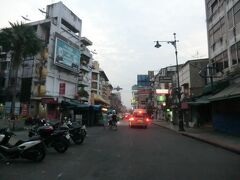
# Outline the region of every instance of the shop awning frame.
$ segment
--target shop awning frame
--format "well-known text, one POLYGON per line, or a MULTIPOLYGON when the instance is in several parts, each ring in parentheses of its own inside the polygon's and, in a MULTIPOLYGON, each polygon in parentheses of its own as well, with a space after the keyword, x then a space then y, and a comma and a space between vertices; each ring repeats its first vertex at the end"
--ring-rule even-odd
POLYGON ((209 99, 212 103, 212 101, 217 101, 229 99, 236 98, 240 98, 240 83, 236 83, 238 84, 232 84, 226 88, 209 98, 209 99))

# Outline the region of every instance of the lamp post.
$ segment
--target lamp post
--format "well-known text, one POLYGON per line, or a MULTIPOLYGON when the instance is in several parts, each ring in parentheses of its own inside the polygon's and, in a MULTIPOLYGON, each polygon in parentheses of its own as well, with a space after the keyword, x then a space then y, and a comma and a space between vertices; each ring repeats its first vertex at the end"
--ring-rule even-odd
POLYGON ((178 119, 179 131, 184 131, 183 116, 181 108, 181 91, 179 78, 179 74, 178 59, 177 42, 178 42, 180 41, 176 40, 176 33, 173 33, 174 37, 174 40, 170 41, 155 41, 156 43, 155 47, 158 48, 162 47, 160 46, 162 45, 158 42, 162 42, 170 44, 174 46, 176 59, 176 64, 177 80, 177 89, 178 105, 178 119))

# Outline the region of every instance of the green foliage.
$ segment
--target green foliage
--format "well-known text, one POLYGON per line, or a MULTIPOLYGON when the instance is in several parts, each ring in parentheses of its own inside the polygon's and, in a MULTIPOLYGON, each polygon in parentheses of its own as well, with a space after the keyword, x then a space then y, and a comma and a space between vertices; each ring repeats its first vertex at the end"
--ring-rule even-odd
POLYGON ((21 63, 23 58, 27 56, 32 56, 37 54, 41 49, 42 45, 41 40, 37 37, 36 33, 33 28, 34 27, 21 23, 13 23, 9 22, 11 26, 10 28, 5 28, 0 31, 0 46, 4 47, 3 48, 3 51, 7 52, 11 52, 12 58, 12 65, 14 68, 18 68, 18 67, 21 63))
POLYGON ((42 48, 42 44, 41 40, 37 37, 36 33, 32 26, 21 23, 15 22, 17 23, 13 23, 9 22, 11 26, 12 27, 8 28, 1 29, 0 34, 0 46, 2 46, 4 52, 9 52, 11 55, 11 70, 13 73, 14 71, 13 76, 15 80, 15 83, 13 83, 12 100, 11 113, 14 114, 15 105, 17 90, 16 85, 17 87, 17 73, 20 65, 25 57, 29 56, 33 56, 37 54, 41 49, 42 48))

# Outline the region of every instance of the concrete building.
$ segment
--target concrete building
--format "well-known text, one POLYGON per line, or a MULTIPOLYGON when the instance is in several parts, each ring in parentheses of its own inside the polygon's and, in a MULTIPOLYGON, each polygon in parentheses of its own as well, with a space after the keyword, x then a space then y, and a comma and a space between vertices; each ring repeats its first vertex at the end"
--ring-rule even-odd
POLYGON ((221 86, 221 82, 229 85, 227 87, 219 89, 217 95, 216 93, 211 97, 208 98, 208 99, 212 105, 212 114, 213 124, 215 128, 221 131, 228 132, 235 134, 240 134, 240 118, 239 120, 240 112, 239 108, 240 102, 240 34, 240 0, 205 0, 206 4, 207 29, 208 33, 208 40, 209 62, 208 70, 210 78, 209 82, 211 82, 212 90, 214 90, 216 84, 217 85, 221 86))
POLYGON ((207 84, 206 80, 207 79, 200 76, 199 73, 202 69, 206 67, 209 62, 209 59, 207 58, 203 59, 200 59, 190 60, 184 63, 179 70, 179 79, 181 88, 183 93, 182 98, 186 97, 197 96, 201 95, 203 92, 203 87, 207 84))
MULTIPOLYGON (((187 126, 189 126, 189 121, 191 123, 190 124, 197 123, 194 119, 193 109, 195 108, 194 104, 190 107, 188 104, 189 101, 192 101, 192 98, 197 97, 203 94, 203 90, 205 85, 207 84, 206 79, 206 77, 204 78, 200 76, 199 72, 206 67, 209 62, 209 61, 209 58, 201 59, 190 60, 184 63, 179 70, 179 78, 181 89, 182 94, 181 97, 181 107, 183 114, 183 119, 187 126)), ((210 111, 205 111, 208 112, 201 116, 206 117, 203 119, 207 120, 206 116, 209 116, 210 111)), ((201 109, 207 108, 206 110, 210 107, 202 106, 201 105, 201 109)))
MULTIPOLYGON (((79 103, 90 103, 91 85, 91 67, 92 55, 87 46, 92 45, 92 42, 86 38, 81 36, 82 24, 82 20, 78 17, 61 2, 59 2, 47 6, 46 11, 46 19, 30 23, 29 25, 35 29, 38 37, 44 42, 44 50, 34 57, 27 57, 22 64, 18 72, 18 76, 20 84, 17 86, 18 94, 18 100, 16 104, 18 115, 20 112, 21 106, 27 107, 28 113, 31 115, 37 115, 44 116, 49 119, 59 118, 59 111, 62 102, 70 102, 75 100, 79 103), (89 96, 82 97, 78 94, 82 86, 89 96)), ((8 85, 8 75, 5 73, 9 71, 9 58, 6 53, 2 53, 0 66, 1 72, 1 78, 0 82, 4 85, 4 88, 0 87, 3 96, 4 95, 3 90, 6 92, 8 85)), ((10 109, 10 101, 7 97, 4 101, 6 114, 10 109)))
POLYGON ((81 43, 80 48, 81 52, 80 67, 80 75, 78 81, 78 91, 85 91, 88 93, 84 96, 82 96, 78 94, 78 101, 79 99, 81 103, 90 104, 91 98, 91 88, 92 70, 92 63, 93 57, 92 59, 92 54, 88 48, 88 46, 92 46, 92 42, 88 39, 85 37, 81 37, 81 43))
POLYGON ((173 107, 172 105, 173 103, 171 97, 172 87, 174 87, 173 84, 174 84, 173 77, 176 72, 176 66, 168 66, 170 67, 161 68, 159 72, 155 75, 154 80, 154 88, 155 92, 154 103, 155 115, 156 119, 165 119, 166 115, 168 114, 170 115, 170 119, 168 120, 172 120, 173 119, 172 108, 173 107), (167 112, 166 109, 171 109, 171 111, 167 112))
POLYGON ((110 83, 109 84, 109 80, 105 73, 99 66, 99 65, 98 61, 93 61, 92 71, 91 88, 91 104, 100 104, 105 106, 109 106, 110 104, 110 96, 112 89, 112 87, 110 83))
POLYGON ((78 81, 80 69, 80 52, 81 38, 82 20, 79 18, 61 2, 58 2, 47 6, 46 16, 45 20, 35 22, 30 24, 36 28, 38 36, 46 43, 46 57, 36 58, 34 62, 34 71, 35 73, 42 69, 46 68, 46 72, 45 76, 39 75, 40 76, 33 75, 32 85, 31 109, 38 114, 44 111, 47 118, 52 119, 57 118, 58 112, 57 112, 59 104, 63 101, 68 101, 74 99, 77 94, 78 88, 78 81), (42 59, 46 62, 45 64, 41 63, 38 59, 42 59))

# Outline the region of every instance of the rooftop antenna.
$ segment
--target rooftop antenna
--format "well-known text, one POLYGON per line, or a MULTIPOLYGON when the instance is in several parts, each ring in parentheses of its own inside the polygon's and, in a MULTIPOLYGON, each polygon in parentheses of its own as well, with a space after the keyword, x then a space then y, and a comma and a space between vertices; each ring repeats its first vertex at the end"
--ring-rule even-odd
POLYGON ((92 49, 90 52, 94 54, 98 54, 97 53, 95 48, 92 52, 92 49))
POLYGON ((41 9, 38 8, 38 9, 42 14, 46 14, 46 11, 43 9, 45 8, 41 9))
POLYGON ((197 59, 201 58, 202 57, 204 56, 199 55, 199 52, 197 50, 196 55, 193 55, 192 58, 197 59))
POLYGON ((28 19, 28 15, 24 16, 20 16, 26 21, 30 21, 30 19, 28 19))
POLYGON ((124 88, 122 88, 118 86, 112 89, 115 90, 118 92, 123 89, 124 88))

